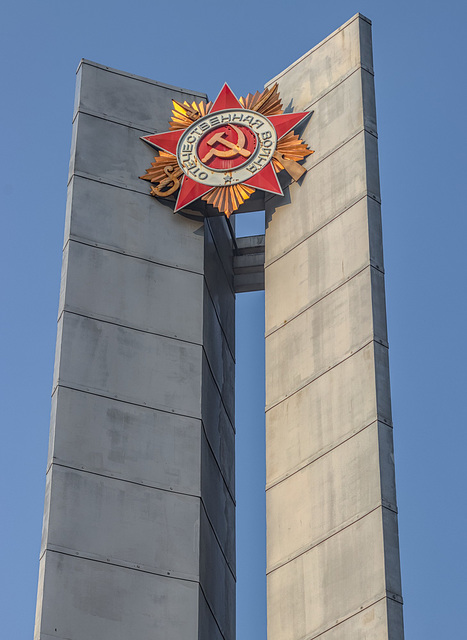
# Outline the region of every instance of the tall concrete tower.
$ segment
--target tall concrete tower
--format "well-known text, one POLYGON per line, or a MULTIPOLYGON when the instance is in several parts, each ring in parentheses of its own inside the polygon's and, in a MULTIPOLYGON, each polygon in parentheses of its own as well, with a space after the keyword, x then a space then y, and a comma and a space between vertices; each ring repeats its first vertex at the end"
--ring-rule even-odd
POLYGON ((268 640, 403 638, 399 552, 393 454, 381 224, 375 100, 370 21, 358 14, 274 79, 295 110, 314 110, 306 133, 316 152, 305 161, 308 171, 302 185, 290 185, 288 202, 275 196, 267 200, 265 280, 266 310, 266 405, 268 640))
POLYGON ((305 160, 306 175, 291 186, 283 181, 285 196, 268 194, 261 202, 266 211, 266 238, 237 239, 227 218, 208 205, 191 205, 179 215, 168 200, 152 198, 140 176, 155 154, 139 137, 166 130, 173 102, 206 100, 204 96, 82 60, 78 70, 64 248, 35 640, 235 640, 235 497, 234 472, 235 294, 264 287, 266 298, 266 383, 268 640, 402 640, 403 634, 387 347, 376 127, 370 21, 358 14, 275 78, 285 107, 290 111, 314 111, 302 135, 316 152, 305 160))

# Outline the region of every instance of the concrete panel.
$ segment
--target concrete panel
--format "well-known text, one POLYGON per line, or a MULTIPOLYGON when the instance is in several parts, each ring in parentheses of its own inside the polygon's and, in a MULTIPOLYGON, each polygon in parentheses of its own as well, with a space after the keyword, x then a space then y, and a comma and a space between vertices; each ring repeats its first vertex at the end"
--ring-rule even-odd
MULTIPOLYGON (((47 621, 43 621, 44 615, 44 605, 43 607, 44 595, 45 569, 46 558, 44 554, 40 559, 39 565, 37 594, 34 630, 34 640, 41 640, 45 635, 40 633, 42 629, 47 623, 47 621)), ((55 637, 57 637, 56 632, 55 633, 55 637)))
POLYGON ((233 247, 231 243, 228 251, 228 256, 230 256, 230 268, 227 272, 224 267, 218 251, 217 244, 211 232, 211 227, 206 224, 205 231, 205 269, 204 273, 207 287, 222 328, 232 353, 235 353, 235 296, 233 286, 233 247))
POLYGON ((386 588, 389 594, 402 603, 402 598, 400 566, 399 538, 398 529, 397 514, 393 511, 388 509, 382 509, 382 519, 384 531, 384 552, 386 563, 385 569, 386 571, 386 588))
POLYGON ((221 389, 219 389, 205 353, 203 353, 202 367, 203 373, 203 387, 206 385, 209 390, 209 395, 206 394, 209 404, 213 404, 214 409, 203 404, 203 420, 205 415, 212 415, 218 406, 218 401, 215 395, 219 395, 220 401, 233 428, 235 421, 235 397, 233 392, 229 393, 225 392, 228 388, 225 384, 221 389))
POLYGON ((371 198, 367 198, 368 224, 368 229, 370 249, 370 257, 372 266, 384 273, 384 260, 383 255, 382 232, 381 205, 371 198))
MULTIPOLYGON (((382 439, 381 446, 386 444, 385 432, 381 434, 377 422, 367 428, 273 487, 269 488, 266 494, 268 533, 270 540, 267 551, 268 572, 272 570, 342 529, 381 505, 380 460, 380 435, 382 439)), ((382 426, 382 430, 392 432, 388 426, 382 426)))
POLYGON ((376 101, 375 94, 375 85, 373 73, 369 72, 364 68, 361 69, 362 88, 364 115, 364 125, 367 129, 369 131, 377 135, 376 101))
MULTIPOLYGON (((217 259, 221 264, 227 276, 230 285, 232 284, 233 268, 232 260, 233 244, 232 234, 235 227, 235 219, 228 219, 223 215, 217 215, 205 218, 206 235, 208 231, 217 250, 217 259)), ((214 211, 218 213, 217 209, 212 209, 214 211)))
POLYGON ((181 578, 197 580, 199 573, 199 521, 200 499, 168 491, 140 486, 136 484, 104 476, 54 465, 46 480, 51 485, 50 512, 47 535, 47 547, 74 555, 76 552, 102 562, 106 561, 163 575, 174 575, 181 578))
POLYGON ((346 77, 349 72, 362 64, 368 66, 372 64, 371 55, 366 53, 367 47, 361 48, 361 39, 371 42, 371 24, 361 14, 357 14, 333 33, 269 82, 268 86, 278 81, 284 106, 293 108, 294 111, 306 110, 322 93, 327 93, 331 87, 346 77), (364 53, 363 61, 361 55, 362 49, 364 53))
POLYGON ((266 265, 319 229, 323 225, 365 196, 371 189, 366 177, 366 137, 375 140, 369 133, 361 132, 329 156, 309 170, 301 185, 292 184, 289 189, 290 193, 284 197, 274 196, 267 200, 266 216, 267 238, 265 249, 266 265))
POLYGON ((42 576, 42 615, 38 617, 39 623, 35 630, 35 640, 51 637, 63 640, 125 640, 129 638, 163 638, 167 640, 198 640, 198 583, 172 578, 48 551, 40 563, 46 562, 46 568, 42 576))
MULTIPOLYGON (((375 420, 377 416, 375 392, 374 370, 375 364, 374 347, 371 343, 311 383, 267 411, 266 465, 267 485, 283 478, 328 450, 375 420)), ((385 349, 376 344, 379 350, 385 349)))
POLYGON ((377 340, 387 344, 387 325, 386 312, 385 289, 384 277, 382 273, 375 269, 371 269, 371 287, 373 311, 373 319, 374 335, 377 340))
MULTIPOLYGON (((48 480, 48 478, 46 475, 45 499, 44 502, 44 509, 42 527, 41 545, 40 552, 40 558, 42 558, 44 552, 47 546, 48 535, 50 518, 51 494, 51 484, 48 480)), ((39 595, 43 595, 38 593, 38 598, 37 602, 40 603, 39 595)), ((39 588, 41 584, 41 580, 39 580, 39 588)))
MULTIPOLYGON (((235 364, 234 355, 228 342, 213 304, 212 299, 206 286, 199 301, 203 304, 203 343, 206 356, 209 366, 225 404, 231 415, 234 415, 235 403, 235 364)), ((235 327, 231 326, 228 331, 232 336, 235 331, 235 327)), ((233 303, 235 301, 232 295, 233 303)))
POLYGON ((307 169, 312 167, 338 148, 345 142, 365 128, 371 133, 376 134, 376 118, 374 84, 374 75, 363 69, 357 68, 348 75, 345 80, 338 84, 311 105, 312 116, 308 121, 302 135, 310 147, 315 153, 305 159, 304 165, 307 169))
POLYGON ((365 125, 362 83, 362 75, 373 77, 367 72, 362 72, 361 68, 357 68, 344 80, 338 84, 307 108, 312 111, 312 115, 306 123, 301 137, 305 140, 310 148, 314 150, 314 154, 307 157, 302 165, 308 169, 314 166, 340 146, 347 140, 361 131, 365 125))
POLYGON ((202 590, 200 588, 199 603, 199 640, 204 640, 205 638, 208 640, 224 640, 215 618, 207 603, 206 599, 202 590))
POLYGON ((388 349, 377 344, 375 344, 375 348, 376 356, 375 360, 376 378, 376 395, 378 414, 381 418, 381 419, 389 424, 392 424, 392 414, 390 388, 389 369, 389 358, 388 349))
POLYGON ((203 369, 202 396, 202 420, 208 443, 213 452, 228 487, 231 495, 235 496, 235 436, 234 423, 227 413, 218 389, 205 359, 203 369))
POLYGON ((71 241, 65 247, 63 263, 66 280, 66 299, 60 309, 69 311, 144 331, 202 344, 203 323, 202 318, 203 290, 203 275, 153 263, 149 261, 71 241))
POLYGON ((378 141, 376 137, 369 133, 365 133, 365 149, 366 169, 368 193, 379 202, 381 198, 379 172, 378 147, 378 141))
POLYGON ((76 117, 74 123, 74 137, 72 143, 72 158, 70 164, 70 177, 75 173, 82 173, 99 181, 115 184, 142 193, 147 193, 149 188, 147 183, 139 179, 154 159, 155 152, 152 147, 140 139, 145 132, 80 112, 76 117), (98 148, 100 153, 95 153, 98 148))
POLYGON ((299 388, 341 361, 363 346, 373 335, 371 284, 371 269, 367 268, 328 296, 324 298, 266 338, 266 404, 270 405, 299 388))
POLYGON ((181 101, 206 100, 205 94, 182 89, 106 67, 87 60, 82 60, 78 69, 78 73, 77 109, 105 115, 107 118, 122 121, 151 132, 168 130, 172 107, 172 98, 181 101))
POLYGON ((235 576, 236 568, 235 557, 236 553, 235 544, 235 502, 223 477, 220 469, 204 435, 202 439, 201 462, 201 480, 202 498, 206 513, 226 560, 231 571, 235 576))
POLYGON ((403 612, 402 601, 398 601, 388 598, 387 603, 388 626, 389 630, 388 637, 389 640, 399 640, 404 637, 403 612))
MULTIPOLYGON (((384 505, 396 511, 397 507, 394 466, 394 457, 393 432, 392 427, 382 423, 378 423, 379 459, 381 489, 381 498, 384 505)), ((399 572, 399 563, 396 570, 399 572)))
POLYGON ((235 640, 235 578, 228 565, 219 545, 212 528, 203 510, 202 509, 200 523, 200 583, 207 602, 216 620, 218 626, 226 640, 235 640))
MULTIPOLYGON (((394 636, 388 634, 388 627, 389 625, 387 607, 393 603, 384 598, 373 605, 368 606, 362 611, 345 620, 339 622, 328 631, 319 636, 320 640, 341 640, 345 639, 358 640, 386 640, 394 636)), ((396 605, 400 608, 400 604, 396 605)))
POLYGON ((55 373, 55 383, 123 400, 196 418, 201 417, 200 395, 201 381, 201 347, 188 343, 113 325, 64 312, 59 323, 62 328, 61 348, 59 366, 55 373))
POLYGON ((370 264, 370 256, 369 252, 367 199, 363 199, 341 215, 279 259, 266 266, 265 272, 267 317, 266 334, 278 328, 302 311, 370 264), (289 286, 292 281, 294 286, 289 286))
POLYGON ((70 184, 68 194, 65 239, 71 238, 163 264, 193 271, 203 274, 204 246, 204 226, 202 222, 194 221, 175 215, 169 206, 164 205, 151 196, 75 176, 70 184))
POLYGON ((58 386, 53 396, 49 464, 56 463, 131 481, 136 483, 200 496, 200 471, 201 421, 118 401, 58 386))
POLYGON ((377 601, 385 595, 384 555, 382 546, 383 532, 381 509, 377 509, 367 516, 285 565, 268 575, 268 640, 293 640, 299 638, 314 637, 335 625, 339 619, 344 619, 359 612, 361 608, 377 601))

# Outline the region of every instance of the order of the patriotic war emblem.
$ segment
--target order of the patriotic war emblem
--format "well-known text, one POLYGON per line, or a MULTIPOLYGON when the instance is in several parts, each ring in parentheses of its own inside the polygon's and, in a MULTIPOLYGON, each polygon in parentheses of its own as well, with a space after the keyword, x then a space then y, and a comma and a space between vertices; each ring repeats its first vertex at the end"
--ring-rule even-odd
POLYGON ((284 114, 276 84, 262 93, 256 92, 238 100, 226 83, 214 103, 181 103, 174 100, 170 131, 141 138, 159 150, 159 154, 141 179, 151 181, 151 195, 164 198, 177 193, 174 212, 179 211, 200 198, 229 216, 258 189, 275 194, 284 195, 276 174, 283 170, 287 171, 293 180, 297 180, 306 172, 299 162, 312 152, 293 130, 310 114, 306 112, 284 114))

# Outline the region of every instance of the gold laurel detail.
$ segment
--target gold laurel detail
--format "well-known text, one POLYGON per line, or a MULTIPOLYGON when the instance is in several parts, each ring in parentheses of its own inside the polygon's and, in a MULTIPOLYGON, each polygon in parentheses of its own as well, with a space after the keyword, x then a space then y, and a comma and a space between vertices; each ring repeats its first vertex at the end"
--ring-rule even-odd
POLYGON ((194 102, 190 105, 186 100, 182 103, 172 99, 173 104, 172 117, 170 124, 170 131, 185 129, 198 119, 205 116, 208 112, 212 105, 212 102, 200 102, 198 103, 194 102))
POLYGON ((232 213, 237 210, 242 203, 248 199, 255 190, 255 189, 241 183, 239 184, 226 186, 216 187, 203 196, 202 199, 203 200, 215 207, 229 218, 232 213))
POLYGON ((299 136, 290 132, 278 141, 277 146, 272 159, 273 165, 277 173, 284 169, 288 172, 291 177, 296 181, 306 172, 306 169, 297 163, 315 152, 307 148, 306 143, 301 140, 299 136))
POLYGON ((276 82, 271 88, 265 90, 261 93, 257 92, 254 94, 248 94, 245 98, 241 97, 239 100, 243 107, 250 110, 256 111, 266 116, 283 114, 282 104, 278 90, 278 86, 276 82))
POLYGON ((179 166, 175 156, 163 151, 159 151, 159 156, 156 156, 150 168, 146 170, 146 175, 140 176, 140 179, 147 180, 154 184, 151 188, 151 195, 162 197, 166 197, 174 193, 180 186, 180 182, 179 178, 183 175, 183 171, 179 166))

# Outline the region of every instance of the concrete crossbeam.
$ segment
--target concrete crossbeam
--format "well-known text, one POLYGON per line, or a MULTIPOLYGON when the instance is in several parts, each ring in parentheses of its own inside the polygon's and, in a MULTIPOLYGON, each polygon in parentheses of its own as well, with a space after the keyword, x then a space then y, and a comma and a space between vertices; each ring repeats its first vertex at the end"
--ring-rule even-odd
POLYGON ((236 248, 233 260, 234 282, 235 293, 253 291, 264 290, 264 263, 265 259, 264 246, 264 235, 241 237, 236 239, 236 248))

